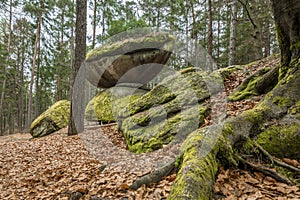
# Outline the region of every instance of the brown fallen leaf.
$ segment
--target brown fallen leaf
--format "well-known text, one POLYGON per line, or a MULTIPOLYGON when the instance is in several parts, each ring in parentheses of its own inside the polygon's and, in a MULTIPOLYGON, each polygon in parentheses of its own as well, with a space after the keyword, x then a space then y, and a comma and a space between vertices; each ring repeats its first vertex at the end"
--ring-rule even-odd
POLYGON ((300 165, 298 161, 297 160, 293 160, 288 158, 283 158, 282 161, 292 166, 297 167, 300 165))

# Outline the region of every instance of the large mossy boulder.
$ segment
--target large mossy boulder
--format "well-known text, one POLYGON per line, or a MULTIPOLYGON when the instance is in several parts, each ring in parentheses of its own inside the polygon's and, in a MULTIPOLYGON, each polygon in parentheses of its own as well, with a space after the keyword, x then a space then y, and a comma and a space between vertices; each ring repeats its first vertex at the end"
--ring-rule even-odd
POLYGON ((273 125, 264 124, 268 127, 263 132, 258 135, 257 140, 258 144, 259 144, 272 155, 281 158, 285 158, 300 159, 300 104, 299 100, 294 106, 290 107, 286 116, 274 124, 274 121, 269 123, 273 125))
POLYGON ((175 40, 173 36, 163 32, 149 34, 135 38, 131 38, 109 44, 104 45, 89 52, 86 59, 86 78, 92 84, 97 87, 104 88, 109 88, 114 86, 119 83, 137 83, 146 84, 156 76, 160 72, 164 65, 168 60, 171 54, 175 40))
POLYGON ((185 70, 183 74, 178 72, 166 78, 149 92, 138 99, 132 102, 124 109, 120 113, 118 124, 124 135, 128 146, 131 151, 138 153, 152 151, 158 149, 171 142, 178 142, 184 139, 188 134, 192 132, 204 123, 204 118, 210 112, 209 103, 205 101, 210 98, 211 94, 219 92, 222 87, 222 80, 215 74, 210 75, 206 72, 194 70, 185 70))
POLYGON ((68 123, 70 112, 70 101, 65 100, 61 100, 52 105, 51 107, 44 112, 37 118, 32 122, 30 129, 30 134, 34 137, 40 137, 48 135, 65 127, 69 124, 68 123))
POLYGON ((147 91, 133 87, 128 87, 131 86, 127 84, 122 86, 116 86, 112 88, 99 92, 95 97, 91 99, 86 108, 85 113, 85 119, 88 121, 103 123, 104 124, 114 122, 116 121, 120 111, 124 108, 131 102, 132 102, 147 92, 147 91))

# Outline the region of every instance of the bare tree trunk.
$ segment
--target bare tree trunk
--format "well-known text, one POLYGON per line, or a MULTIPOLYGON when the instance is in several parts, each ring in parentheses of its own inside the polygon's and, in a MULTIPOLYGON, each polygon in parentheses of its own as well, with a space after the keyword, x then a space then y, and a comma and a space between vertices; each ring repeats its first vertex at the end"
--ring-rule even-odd
POLYGON ((220 24, 221 18, 221 13, 220 9, 221 10, 220 8, 221 6, 219 2, 218 9, 218 13, 217 17, 218 15, 217 30, 217 51, 216 56, 219 61, 220 55, 220 40, 221 26, 221 22, 220 24))
POLYGON ((25 51, 24 44, 25 46, 24 39, 22 41, 21 47, 22 45, 21 61, 20 66, 21 68, 19 72, 19 78, 20 76, 19 85, 19 89, 18 106, 18 130, 20 133, 23 132, 23 100, 23 96, 24 90, 23 92, 24 80, 24 69, 25 55, 25 51))
POLYGON ((189 34, 188 36, 189 32, 189 16, 188 18, 189 10, 189 6, 190 8, 189 2, 190 1, 186 0, 185 21, 185 34, 186 40, 185 44, 186 43, 185 47, 186 49, 185 48, 186 53, 185 54, 187 55, 185 55, 187 59, 186 60, 186 66, 188 66, 188 62, 190 54, 189 51, 190 51, 189 46, 190 45, 189 42, 189 36, 188 38, 189 34))
MULTIPOLYGON (((27 111, 27 118, 26 127, 27 131, 29 130, 32 118, 32 109, 33 91, 34 80, 35 74, 35 70, 37 63, 37 56, 39 45, 40 40, 40 36, 42 21, 42 14, 40 14, 38 18, 38 24, 36 36, 35 41, 34 53, 33 58, 33 63, 31 73, 31 79, 30 83, 28 100, 27 111)), ((42 0, 42 5, 44 4, 42 0)))
POLYGON ((96 28, 97 13, 97 0, 94 0, 93 16, 93 29, 92 44, 92 48, 93 50, 95 46, 96 34, 96 30, 97 26, 96 28))
POLYGON ((11 101, 8 106, 8 133, 9 135, 13 134, 14 128, 13 112, 13 111, 11 103, 11 101))
POLYGON ((198 67, 199 67, 199 61, 200 59, 198 55, 199 55, 199 49, 198 45, 199 47, 198 38, 198 30, 196 28, 196 15, 194 7, 194 3, 192 2, 191 2, 192 18, 192 32, 191 36, 194 41, 194 54, 193 56, 195 60, 195 66, 198 67))
MULTIPOLYGON (((39 114, 40 107, 39 106, 39 99, 40 83, 40 71, 39 73, 40 66, 40 62, 38 62, 36 66, 35 85, 35 95, 34 108, 34 112, 33 114, 34 118, 37 118, 39 114)), ((37 53, 38 57, 37 60, 40 60, 40 48, 38 48, 38 52, 37 53)))
POLYGON ((213 23, 212 18, 212 4, 211 0, 208 0, 208 18, 209 22, 208 27, 208 53, 212 58, 213 50, 213 29, 212 25, 213 27, 212 21, 213 23))
POLYGON ((264 57, 266 57, 270 55, 271 48, 270 45, 270 23, 268 17, 265 22, 264 29, 265 29, 264 34, 264 57))
POLYGON ((62 91, 61 76, 63 64, 63 53, 64 35, 64 8, 62 8, 61 19, 62 24, 61 28, 60 43, 60 49, 59 64, 57 74, 57 101, 58 101, 62 99, 62 91))
POLYGON ((4 73, 5 77, 2 83, 2 90, 1 94, 0 107, 0 135, 3 135, 4 134, 3 125, 3 111, 4 99, 5 95, 6 81, 6 72, 4 73))
MULTIPOLYGON (((87 0, 76 0, 76 27, 75 34, 76 32, 75 41, 75 54, 74 73, 75 81, 76 76, 80 70, 80 68, 85 60, 86 56, 86 33, 87 29, 86 25, 87 21, 87 0)), ((84 84, 85 77, 79 77, 79 81, 83 83, 73 82, 71 105, 69 123, 68 131, 68 135, 75 135, 83 131, 84 127, 84 119, 83 115, 84 109, 84 102, 82 102, 84 95, 84 84), (78 113, 74 113, 74 107, 78 113), (80 98, 78 93, 78 92, 80 92, 80 98)))
MULTIPOLYGON (((5 66, 4 71, 4 79, 2 83, 2 88, 0 102, 0 135, 3 135, 4 132, 3 127, 3 107, 4 103, 5 93, 7 78, 6 74, 7 72, 7 66, 5 66)), ((9 25, 9 31, 8 38, 7 49, 8 55, 10 52, 11 39, 12 33, 12 0, 10 0, 10 4, 9 25)), ((9 57, 7 57, 6 61, 6 65, 8 65, 9 57)))
POLYGON ((229 53, 229 59, 228 64, 229 66, 234 64, 235 62, 236 44, 236 35, 237 17, 237 0, 233 0, 231 6, 231 14, 230 31, 230 36, 229 53))

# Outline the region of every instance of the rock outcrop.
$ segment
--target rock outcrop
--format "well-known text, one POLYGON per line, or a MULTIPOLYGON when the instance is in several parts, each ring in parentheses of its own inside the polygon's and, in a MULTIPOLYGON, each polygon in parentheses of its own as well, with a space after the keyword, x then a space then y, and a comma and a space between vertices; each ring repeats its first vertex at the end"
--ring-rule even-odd
POLYGON ((37 118, 33 121, 30 128, 30 132, 33 137, 40 137, 48 135, 67 126, 68 124, 69 117, 70 111, 70 101, 64 100, 60 100, 62 101, 59 101, 54 104, 37 118))
POLYGON ((111 44, 103 45, 102 47, 94 49, 87 54, 86 65, 86 77, 89 82, 95 86, 101 88, 109 88, 114 86, 119 83, 137 83, 146 84, 156 76, 161 70, 170 57, 174 42, 174 37, 166 33, 161 32, 159 33, 154 33, 146 35, 142 37, 135 38, 131 38, 111 44))
POLYGON ((212 93, 218 92, 221 88, 222 82, 218 83, 218 79, 213 75, 209 75, 205 72, 201 71, 185 70, 185 74, 178 73, 166 78, 158 85, 149 92, 138 99, 132 102, 124 109, 120 113, 118 124, 124 135, 128 146, 130 150, 137 153, 151 151, 158 149, 171 142, 178 142, 185 138, 188 134, 197 129, 200 125, 204 123, 205 116, 209 113, 209 105, 206 101, 212 93), (214 85, 210 85, 210 83, 214 83, 214 85))
POLYGON ((147 91, 133 87, 128 87, 128 85, 119 85, 100 92, 89 102, 86 108, 85 113, 85 119, 88 121, 94 121, 104 124, 114 122, 116 121, 120 111, 124 108, 130 103, 140 97, 147 92, 147 91))

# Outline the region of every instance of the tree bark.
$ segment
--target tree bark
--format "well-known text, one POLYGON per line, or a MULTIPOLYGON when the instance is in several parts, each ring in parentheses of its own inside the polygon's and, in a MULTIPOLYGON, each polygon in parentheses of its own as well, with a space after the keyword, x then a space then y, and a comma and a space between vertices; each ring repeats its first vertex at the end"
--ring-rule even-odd
POLYGON ((237 17, 237 0, 233 0, 232 4, 231 5, 231 14, 230 31, 230 36, 229 53, 229 59, 228 64, 229 66, 234 64, 235 62, 236 44, 236 35, 237 17))
MULTIPOLYGON (((84 96, 84 77, 76 77, 86 57, 86 39, 87 5, 87 0, 76 0, 76 25, 75 34, 76 32, 75 39, 75 51, 74 74, 74 81, 72 90, 71 95, 72 95, 71 104, 70 116, 69 120, 68 135, 75 135, 83 131, 84 127, 84 118, 83 114, 84 110, 84 102, 82 101, 84 96), (76 109, 77 113, 73 113, 76 109)), ((84 76, 84 74, 80 74, 80 76, 84 76)))
POLYGON ((95 46, 96 36, 96 30, 97 26, 96 28, 97 22, 96 24, 97 18, 97 0, 94 0, 93 16, 93 29, 92 44, 92 48, 93 50, 95 46))
POLYGON ((212 1, 210 0, 208 0, 208 22, 209 20, 208 27, 208 52, 209 56, 213 57, 213 28, 212 11, 212 1))
POLYGON ((60 51, 59 60, 59 64, 57 72, 57 101, 62 100, 62 92, 61 75, 63 66, 64 62, 63 63, 64 45, 64 18, 65 8, 62 8, 61 15, 61 25, 60 32, 61 30, 60 37, 60 41, 59 45, 60 51))
POLYGON ((20 57, 21 61, 20 64, 21 68, 19 72, 19 78, 20 76, 19 85, 19 89, 18 106, 18 130, 20 133, 23 132, 23 118, 24 114, 23 113, 24 111, 23 106, 24 108, 23 102, 24 88, 23 90, 24 82, 24 70, 25 54, 25 50, 24 45, 25 47, 25 42, 23 38, 22 41, 22 45, 21 43, 22 48, 21 59, 20 57))
POLYGON ((300 5, 299 1, 272 0, 275 23, 277 31, 278 40, 281 52, 281 65, 279 71, 279 80, 286 76, 289 69, 295 67, 294 64, 296 64, 299 59, 300 55, 300 16, 300 5), (293 64, 292 61, 297 61, 293 64))

